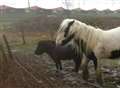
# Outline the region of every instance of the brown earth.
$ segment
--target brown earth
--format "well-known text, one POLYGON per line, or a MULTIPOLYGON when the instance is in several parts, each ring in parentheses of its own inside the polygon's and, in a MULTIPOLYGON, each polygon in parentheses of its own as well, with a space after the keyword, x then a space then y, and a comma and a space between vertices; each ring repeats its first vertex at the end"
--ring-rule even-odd
MULTIPOLYGON (((90 72, 91 78, 90 76, 89 82, 85 82, 82 78, 81 75, 82 75, 80 70, 79 73, 76 73, 72 72, 73 65, 74 65, 72 61, 64 61, 63 64, 63 71, 62 71, 59 73, 56 72, 56 69, 53 62, 48 55, 44 54, 40 56, 36 56, 33 54, 28 54, 14 53, 14 58, 12 59, 7 59, 6 63, 6 65, 4 60, 4 70, 0 70, 4 72, 3 73, 0 77, 0 88, 100 88, 95 81, 95 74, 93 70, 92 65, 90 65, 90 72), (6 69, 5 71, 5 66, 7 66, 6 69)), ((105 66, 103 66, 105 83, 106 84, 104 88, 119 88, 120 84, 120 68, 116 67, 112 68, 105 66)), ((2 64, 1 66, 3 66, 2 64)))

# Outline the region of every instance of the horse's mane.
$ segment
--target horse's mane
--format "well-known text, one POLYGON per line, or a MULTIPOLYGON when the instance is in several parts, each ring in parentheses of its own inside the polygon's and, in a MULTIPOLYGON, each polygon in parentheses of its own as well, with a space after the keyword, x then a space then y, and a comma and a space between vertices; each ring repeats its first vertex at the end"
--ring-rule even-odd
MULTIPOLYGON (((77 37, 85 41, 87 45, 88 46, 93 47, 97 42, 100 38, 102 33, 102 29, 94 27, 90 25, 88 25, 84 23, 77 20, 76 21, 76 25, 75 23, 76 29, 75 30, 77 34, 76 37, 77 37)), ((74 31, 73 29, 72 31, 74 31)))

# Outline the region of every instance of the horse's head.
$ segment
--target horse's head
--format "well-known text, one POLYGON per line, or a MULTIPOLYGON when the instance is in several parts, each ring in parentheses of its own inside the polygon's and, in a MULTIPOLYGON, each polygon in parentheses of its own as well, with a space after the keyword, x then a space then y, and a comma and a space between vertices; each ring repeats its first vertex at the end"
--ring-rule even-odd
POLYGON ((53 41, 47 40, 49 41, 41 41, 39 42, 35 51, 36 56, 37 55, 40 55, 44 53, 49 51, 50 49, 51 51, 51 47, 52 49, 55 45, 55 42, 53 41))
POLYGON ((68 43, 69 42, 74 38, 75 34, 74 32, 76 32, 72 29, 75 29, 75 20, 73 19, 67 19, 63 20, 63 21, 60 26, 57 33, 56 42, 57 45, 64 45, 68 43))

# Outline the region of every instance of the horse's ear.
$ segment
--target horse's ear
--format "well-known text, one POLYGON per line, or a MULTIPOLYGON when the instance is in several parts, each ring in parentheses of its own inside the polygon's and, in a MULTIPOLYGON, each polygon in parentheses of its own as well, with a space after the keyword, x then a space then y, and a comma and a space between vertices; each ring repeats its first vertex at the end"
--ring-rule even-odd
POLYGON ((71 26, 75 21, 74 20, 70 22, 69 25, 71 26))
POLYGON ((70 22, 69 23, 65 31, 65 35, 64 36, 66 37, 69 31, 71 26, 74 22, 74 20, 70 22))

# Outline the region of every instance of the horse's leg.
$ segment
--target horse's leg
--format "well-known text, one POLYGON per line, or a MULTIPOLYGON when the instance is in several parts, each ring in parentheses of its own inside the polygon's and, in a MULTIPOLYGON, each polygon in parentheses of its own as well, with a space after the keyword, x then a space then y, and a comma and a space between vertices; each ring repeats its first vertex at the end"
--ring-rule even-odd
POLYGON ((98 59, 98 65, 96 69, 95 67, 96 71, 96 78, 97 82, 101 85, 103 85, 103 80, 102 75, 101 66, 100 59, 98 59))
POLYGON ((86 57, 84 57, 83 59, 82 57, 82 62, 81 67, 83 71, 82 73, 83 77, 84 80, 88 80, 89 77, 88 64, 90 60, 86 57))
POLYGON ((91 60, 92 60, 94 64, 94 68, 96 72, 96 76, 98 76, 96 78, 98 83, 99 83, 101 86, 103 82, 102 81, 102 77, 101 70, 100 65, 101 67, 100 62, 99 60, 101 59, 97 59, 94 53, 93 52, 87 55, 87 57, 91 60))
POLYGON ((77 72, 79 71, 79 68, 81 64, 81 59, 83 58, 80 57, 78 58, 74 58, 73 60, 75 64, 74 71, 77 72))
POLYGON ((97 82, 101 85, 103 85, 103 81, 101 67, 101 62, 100 58, 102 57, 102 51, 104 50, 101 45, 100 43, 95 49, 94 52, 94 56, 97 60, 98 64, 97 62, 97 67, 95 68, 96 72, 96 78, 97 82))
POLYGON ((95 59, 92 59, 94 66, 95 72, 97 70, 98 64, 97 58, 93 58, 95 59))

